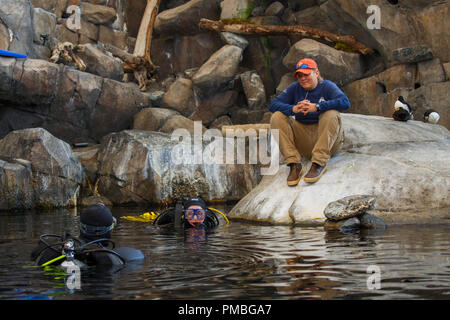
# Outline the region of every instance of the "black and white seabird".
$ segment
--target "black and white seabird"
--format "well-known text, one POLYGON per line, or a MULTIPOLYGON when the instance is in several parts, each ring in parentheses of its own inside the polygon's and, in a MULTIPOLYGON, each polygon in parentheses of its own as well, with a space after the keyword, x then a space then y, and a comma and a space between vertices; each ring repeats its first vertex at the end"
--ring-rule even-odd
POLYGON ((411 115, 412 111, 412 110, 408 103, 404 100, 403 96, 399 96, 397 101, 395 102, 394 107, 395 111, 399 110, 400 108, 405 110, 409 112, 411 115))
POLYGON ((399 96, 397 101, 395 102, 394 107, 393 119, 399 121, 405 121, 412 120, 413 118, 412 109, 408 103, 404 100, 403 96, 399 96))
POLYGON ((436 111, 432 109, 429 109, 425 111, 424 116, 424 122, 426 122, 430 123, 435 124, 439 121, 440 117, 440 116, 437 111, 436 111))

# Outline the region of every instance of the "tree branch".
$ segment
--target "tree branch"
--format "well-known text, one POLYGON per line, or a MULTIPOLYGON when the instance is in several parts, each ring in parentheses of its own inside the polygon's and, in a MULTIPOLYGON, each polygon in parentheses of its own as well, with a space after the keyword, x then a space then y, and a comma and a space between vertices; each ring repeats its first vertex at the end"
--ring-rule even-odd
POLYGON ((373 54, 374 50, 355 40, 353 36, 349 35, 341 36, 322 30, 300 25, 285 26, 269 25, 239 24, 224 24, 223 22, 206 19, 201 19, 198 26, 203 29, 221 32, 225 31, 238 34, 278 35, 297 34, 308 38, 321 39, 331 43, 342 43, 364 55, 373 54))

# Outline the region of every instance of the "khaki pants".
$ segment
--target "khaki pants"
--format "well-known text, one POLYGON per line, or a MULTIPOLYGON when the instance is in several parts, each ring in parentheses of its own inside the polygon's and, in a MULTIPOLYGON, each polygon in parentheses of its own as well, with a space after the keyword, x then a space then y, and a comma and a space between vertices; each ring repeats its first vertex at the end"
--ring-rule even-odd
POLYGON ((311 161, 323 166, 327 163, 331 156, 335 154, 343 144, 344 136, 339 112, 335 110, 329 110, 322 113, 319 117, 319 123, 315 124, 302 124, 291 117, 285 115, 281 112, 277 111, 272 115, 270 123, 271 129, 279 129, 279 147, 287 165, 291 163, 300 163, 302 157, 311 158, 311 161))

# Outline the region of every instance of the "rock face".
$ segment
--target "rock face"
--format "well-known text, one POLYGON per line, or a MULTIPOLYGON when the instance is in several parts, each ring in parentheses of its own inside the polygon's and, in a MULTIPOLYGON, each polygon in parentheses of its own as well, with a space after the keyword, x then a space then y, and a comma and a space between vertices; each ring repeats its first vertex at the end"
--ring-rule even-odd
POLYGON ((393 50, 393 57, 396 62, 401 63, 414 63, 429 60, 433 58, 433 54, 431 50, 425 44, 420 46, 410 47, 404 48, 400 48, 393 50))
MULTIPOLYGON (((327 171, 317 183, 309 184, 302 181, 295 187, 288 187, 285 181, 290 168, 282 164, 277 174, 270 176, 263 176, 261 183, 240 201, 229 213, 230 217, 269 222, 276 224, 299 224, 312 225, 323 224, 325 218, 323 214, 325 207, 331 202, 353 194, 369 194, 376 197, 377 202, 373 212, 387 223, 425 221, 435 214, 442 218, 448 215, 448 210, 439 211, 440 208, 448 208, 450 204, 448 193, 450 189, 450 134, 444 127, 415 121, 400 123, 388 118, 350 114, 341 114, 345 136, 344 146, 329 162, 327 171)), ((309 162, 303 158, 303 165, 309 168, 309 162)), ((444 220, 436 218, 435 222, 444 220)))
POLYGON ((122 63, 116 59, 108 55, 100 49, 95 46, 91 44, 84 45, 84 49, 83 53, 79 54, 80 58, 85 62, 86 66, 86 72, 98 75, 105 78, 109 78, 117 81, 121 81, 123 77, 124 73, 122 63))
POLYGON ((141 108, 151 106, 149 94, 141 92, 136 84, 119 82, 72 69, 63 65, 54 64, 43 60, 29 59, 22 61, 0 57, 0 101, 7 101, 0 109, 0 137, 4 137, 9 131, 32 127, 40 127, 44 128, 60 139, 73 143, 81 140, 96 141, 108 133, 123 130, 131 127, 134 115, 139 112, 141 108))
POLYGON ((355 81, 345 86, 343 89, 348 96, 351 103, 351 107, 350 112, 371 115, 381 115, 387 117, 392 117, 394 103, 401 94, 412 107, 414 111, 414 118, 422 121, 424 112, 430 108, 434 109, 440 114, 441 118, 439 124, 450 127, 450 117, 448 109, 448 105, 450 82, 445 80, 446 78, 442 65, 438 60, 434 59, 418 63, 417 65, 411 64, 403 64, 397 65, 370 77, 355 81))
POLYGON ((245 20, 249 16, 251 12, 250 8, 251 4, 249 0, 225 0, 220 3, 221 8, 221 12, 220 19, 241 19, 245 20))
MULTIPOLYGON (((259 181, 259 168, 253 165, 243 164, 209 164, 201 163, 197 164, 193 156, 187 154, 182 160, 190 160, 192 164, 174 162, 173 157, 174 148, 179 148, 180 142, 172 140, 169 135, 161 133, 132 130, 107 135, 102 141, 99 153, 99 174, 98 190, 100 194, 112 200, 114 204, 159 203, 178 198, 184 195, 200 195, 206 200, 238 200, 250 191, 259 181)), ((199 142, 203 153, 208 144, 199 142)), ((195 138, 190 142, 182 141, 191 148, 195 138)))
MULTIPOLYGON (((356 1, 352 0, 334 0, 328 1, 321 5, 319 11, 321 15, 328 18, 325 25, 327 30, 333 32, 340 34, 352 34, 363 43, 377 50, 382 56, 387 66, 392 66, 394 62, 393 54, 392 53, 394 49, 424 44, 423 28, 427 28, 420 21, 417 16, 417 13, 422 11, 416 7, 414 11, 410 8, 405 8, 405 5, 395 6, 386 1, 378 1, 374 2, 369 0, 356 1), (367 23, 369 16, 366 11, 370 5, 376 5, 380 8, 381 18, 379 29, 369 29, 367 23)), ((312 19, 311 27, 319 27, 320 19, 312 19)), ((423 4, 421 9, 426 5, 423 4)))
POLYGON ((201 18, 216 19, 219 15, 219 8, 216 1, 204 0, 191 0, 182 5, 176 7, 162 12, 157 16, 154 27, 155 34, 194 34, 199 32, 198 24, 201 18))
POLYGON ((49 12, 41 8, 35 8, 33 11, 33 28, 34 32, 33 37, 33 41, 36 43, 40 43, 42 42, 41 38, 41 34, 46 34, 50 37, 54 37, 56 32, 56 28, 57 20, 56 15, 49 12))
POLYGON ((431 83, 420 87, 409 94, 406 99, 416 108, 415 113, 416 119, 421 120, 423 119, 423 115, 426 110, 431 108, 435 110, 439 113, 440 117, 438 124, 442 124, 448 128, 450 127, 450 111, 448 106, 448 102, 450 98, 450 80, 445 82, 437 83, 431 83))
POLYGON ((177 78, 172 84, 167 91, 162 100, 162 105, 169 108, 174 109, 179 112, 185 116, 189 116, 193 113, 196 108, 196 101, 194 95, 192 80, 183 78, 177 78))
POLYGON ((87 2, 83 2, 81 6, 81 14, 85 17, 87 21, 97 24, 106 24, 112 22, 116 19, 116 10, 113 8, 101 5, 98 5, 87 2))
POLYGON ((37 207, 49 208, 76 205, 83 177, 83 171, 82 167, 73 154, 69 145, 53 136, 42 128, 34 128, 15 131, 8 134, 4 139, 0 140, 0 171, 1 191, 0 210, 6 210, 23 209, 37 207))
MULTIPOLYGON (((443 68, 449 63, 448 20, 449 1, 435 0, 400 1, 397 5, 382 0, 267 1, 229 0, 225 1, 193 0, 167 0, 160 4, 152 36, 151 55, 153 62, 159 67, 148 86, 150 98, 129 84, 116 85, 103 78, 121 81, 123 74, 121 62, 110 57, 106 50, 94 50, 107 43, 132 53, 145 4, 137 0, 63 0, 3 0, 0 10, 0 47, 28 54, 29 58, 48 60, 51 48, 57 41, 69 41, 75 44, 86 44, 88 56, 83 57, 88 65, 87 74, 77 73, 69 68, 49 65, 42 61, 7 61, 0 57, 0 74, 5 76, 0 81, 0 138, 11 131, 28 127, 43 127, 59 138, 69 142, 80 140, 96 142, 105 134, 131 128, 132 119, 142 108, 153 106, 176 110, 184 117, 172 122, 187 128, 189 120, 202 120, 206 126, 211 125, 221 116, 225 116, 234 124, 243 124, 262 120, 262 113, 273 96, 292 82, 293 67, 301 57, 310 56, 318 61, 321 74, 341 86, 348 95, 352 104, 350 112, 391 117, 393 103, 400 94, 415 105, 415 119, 421 119, 426 108, 436 109, 441 115, 440 124, 450 128, 450 120, 447 108, 449 79, 443 68), (295 35, 238 35, 225 32, 213 32, 198 28, 200 18, 271 25, 294 25, 299 23, 341 35, 352 35, 360 42, 376 50, 371 56, 363 56, 338 43, 334 46, 295 35), (367 11, 369 5, 377 5, 381 11, 381 29, 370 29, 367 24, 370 15, 367 11), (73 29, 71 13, 66 11, 69 5, 79 5, 81 12, 80 29, 73 29), (168 78, 179 78, 172 87, 166 84, 168 78), (49 38, 45 45, 41 36, 44 32, 49 38)), ((124 78, 133 80, 132 74, 124 78)))
POLYGON ((0 49, 8 50, 10 41, 10 37, 9 32, 7 26, 2 23, 4 22, 0 22, 0 49))
POLYGON ((12 37, 10 37, 9 50, 32 56, 34 55, 34 50, 32 45, 33 41, 32 8, 30 1, 26 0, 3 0, 0 6, 0 15, 2 22, 6 27, 12 37))

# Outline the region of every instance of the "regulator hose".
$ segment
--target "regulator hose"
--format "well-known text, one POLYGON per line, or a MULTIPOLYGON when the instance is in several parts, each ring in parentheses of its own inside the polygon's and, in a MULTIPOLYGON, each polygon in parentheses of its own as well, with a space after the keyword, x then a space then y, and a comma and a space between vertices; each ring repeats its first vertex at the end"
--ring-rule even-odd
MULTIPOLYGON (((44 234, 40 236, 40 240, 44 246, 35 256, 40 256, 43 251, 47 249, 50 249, 58 253, 62 253, 63 252, 62 248, 68 240, 72 240, 79 246, 75 246, 74 251, 75 255, 82 255, 87 253, 96 252, 106 252, 112 254, 116 256, 126 265, 126 260, 118 253, 112 250, 115 248, 115 242, 110 239, 105 238, 99 239, 94 240, 84 244, 78 239, 71 237, 67 238, 68 234, 64 234, 63 236, 54 234, 44 234), (103 247, 93 248, 89 249, 88 246, 99 243, 103 243, 107 242, 113 245, 111 249, 103 247), (47 242, 47 238, 53 238, 51 237, 62 239, 59 242, 51 244, 47 242), (54 248, 59 246, 59 250, 54 248)), ((41 266, 46 266, 58 261, 67 257, 67 254, 64 253, 59 256, 42 264, 41 266)))

